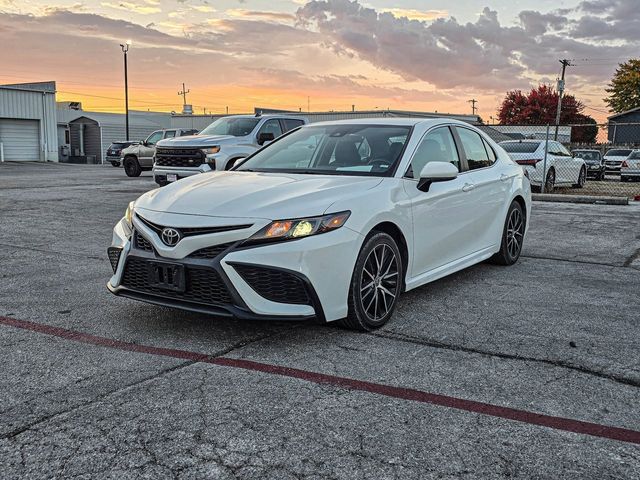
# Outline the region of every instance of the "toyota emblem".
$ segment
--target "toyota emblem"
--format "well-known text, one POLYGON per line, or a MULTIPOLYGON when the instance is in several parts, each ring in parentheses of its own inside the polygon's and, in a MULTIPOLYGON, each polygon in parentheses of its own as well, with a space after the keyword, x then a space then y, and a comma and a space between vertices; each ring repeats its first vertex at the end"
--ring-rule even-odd
POLYGON ((180 241, 182 237, 181 233, 177 230, 173 228, 164 228, 161 233, 161 238, 164 243, 168 246, 174 246, 180 241))

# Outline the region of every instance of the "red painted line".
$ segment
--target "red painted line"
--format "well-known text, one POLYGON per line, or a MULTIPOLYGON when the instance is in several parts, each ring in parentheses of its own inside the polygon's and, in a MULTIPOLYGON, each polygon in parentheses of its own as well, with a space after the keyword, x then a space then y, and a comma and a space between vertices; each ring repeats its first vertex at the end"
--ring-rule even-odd
POLYGON ((449 396, 436 394, 423 391, 375 383, 282 366, 273 365, 247 360, 224 357, 215 357, 184 350, 162 348, 136 344, 93 335, 44 324, 0 316, 0 324, 45 334, 69 340, 121 350, 182 359, 259 372, 293 378, 313 383, 329 385, 406 400, 441 406, 554 429, 636 444, 640 444, 640 431, 604 425, 542 414, 449 396))

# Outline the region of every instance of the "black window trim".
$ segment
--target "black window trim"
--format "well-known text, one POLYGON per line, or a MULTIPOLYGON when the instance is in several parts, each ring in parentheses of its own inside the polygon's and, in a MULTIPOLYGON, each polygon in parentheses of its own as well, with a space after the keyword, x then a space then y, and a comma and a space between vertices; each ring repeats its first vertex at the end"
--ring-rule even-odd
POLYGON ((456 139, 460 142, 459 148, 462 152, 462 156, 464 157, 464 161, 466 168, 465 172, 460 172, 462 173, 475 172, 492 168, 499 162, 499 157, 493 148, 490 144, 482 131, 475 130, 462 125, 455 124, 454 130, 456 139), (483 142, 491 147, 495 155, 496 159, 491 166, 474 169, 469 169, 468 162, 461 140, 457 133, 456 128, 462 128, 473 132, 478 134, 483 142))

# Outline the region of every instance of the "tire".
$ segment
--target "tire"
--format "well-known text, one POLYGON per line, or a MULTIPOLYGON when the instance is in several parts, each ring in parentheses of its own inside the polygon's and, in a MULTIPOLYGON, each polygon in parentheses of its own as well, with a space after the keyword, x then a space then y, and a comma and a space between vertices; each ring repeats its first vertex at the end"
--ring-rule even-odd
POLYGON ((129 177, 137 177, 141 175, 142 170, 138 161, 135 157, 130 156, 125 158, 123 162, 123 166, 125 170, 126 175, 129 177))
POLYGON ((515 264, 518 260, 521 254, 526 226, 526 215, 522 207, 517 201, 513 201, 508 210, 503 230, 500 249, 494 256, 490 258, 491 263, 507 266, 515 264))
POLYGON ((573 185, 572 187, 575 188, 583 188, 585 183, 586 183, 586 170, 583 166, 580 171, 578 179, 578 183, 573 185))
POLYGON ((553 193, 554 188, 555 184, 555 171, 552 167, 547 173, 547 174, 544 187, 544 193, 553 193))
POLYGON ((388 322, 392 315, 403 286, 403 263, 401 254, 395 241, 391 236, 383 232, 374 232, 366 240, 358 256, 350 284, 348 296, 348 316, 337 323, 346 328, 362 331, 369 331, 379 328, 388 322))
POLYGON ((230 160, 229 160, 225 166, 225 171, 227 171, 231 169, 234 166, 235 162, 240 158, 234 158, 230 160))

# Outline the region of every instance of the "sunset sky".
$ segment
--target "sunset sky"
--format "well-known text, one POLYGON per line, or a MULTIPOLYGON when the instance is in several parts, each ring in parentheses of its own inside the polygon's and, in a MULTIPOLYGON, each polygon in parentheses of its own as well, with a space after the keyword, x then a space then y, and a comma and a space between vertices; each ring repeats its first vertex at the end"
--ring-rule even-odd
POLYGON ((607 115, 603 90, 619 62, 638 55, 640 44, 640 17, 637 0, 482 0, 309 1, 301 0, 60 0, 42 1, 0 0, 0 83, 56 80, 59 100, 80 100, 86 110, 123 111, 123 71, 120 44, 130 38, 133 42, 129 54, 130 109, 181 111, 182 98, 177 95, 184 81, 190 91, 187 99, 197 112, 248 112, 255 106, 307 110, 308 98, 311 110, 350 110, 352 103, 358 109, 397 109, 471 113, 470 98, 479 100, 479 113, 489 122, 506 90, 527 89, 541 82, 555 83, 562 58, 572 59, 576 65, 568 70, 567 88, 589 107, 585 112, 602 121, 607 115))

